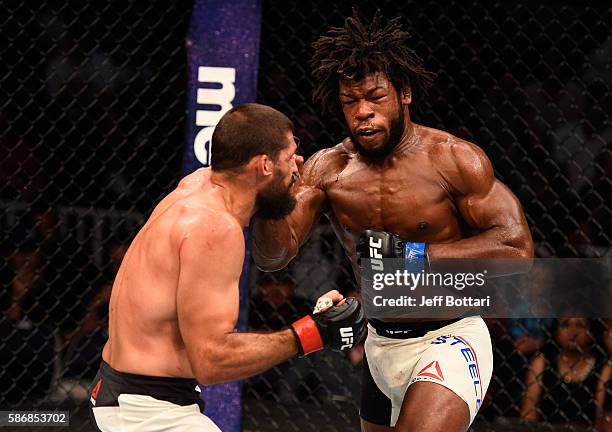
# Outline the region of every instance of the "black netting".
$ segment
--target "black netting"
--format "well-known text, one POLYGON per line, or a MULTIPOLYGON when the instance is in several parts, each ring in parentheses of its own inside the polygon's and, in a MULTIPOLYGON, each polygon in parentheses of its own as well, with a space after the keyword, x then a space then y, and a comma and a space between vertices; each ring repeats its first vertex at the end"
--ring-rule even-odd
MULTIPOLYGON (((59 1, 23 2, 0 0, 4 12, 0 20, 2 72, 0 76, 0 168, 2 316, 0 323, 0 408, 70 407, 75 426, 86 422, 87 386, 99 363, 100 349, 106 337, 107 301, 116 266, 130 240, 156 202, 176 184, 181 171, 186 79, 185 45, 191 2, 127 2, 59 1)), ((603 2, 497 2, 381 2, 361 8, 364 15, 371 15, 378 6, 387 17, 401 15, 413 34, 414 48, 438 76, 421 112, 412 114, 416 122, 447 131, 480 145, 494 164, 497 176, 513 190, 524 206, 540 257, 594 257, 610 252, 611 186, 612 39, 610 35, 611 8, 603 2)), ((551 320, 496 320, 488 322, 494 343, 495 373, 475 430, 530 430, 519 422, 529 363, 543 362, 538 422, 574 423, 573 430, 585 429, 595 421, 596 388, 610 349, 609 329, 602 319, 587 323, 594 339, 584 360, 586 375, 568 376, 559 364, 558 322, 551 320)), ((311 43, 327 26, 339 25, 352 8, 350 2, 267 2, 263 4, 258 100, 284 111, 295 123, 307 155, 340 141, 344 133, 342 118, 323 117, 311 101, 312 84, 308 64, 311 43)), ((359 430, 358 414, 361 352, 357 349, 346 356, 325 351, 306 358, 293 360, 245 382, 244 430, 359 430)), ((250 327, 258 329, 278 329, 307 312, 319 294, 335 287, 346 294, 356 290, 352 273, 329 225, 323 220, 295 262, 281 272, 266 275, 251 269, 250 327)), ((609 410, 610 390, 604 387, 599 400, 609 410)))

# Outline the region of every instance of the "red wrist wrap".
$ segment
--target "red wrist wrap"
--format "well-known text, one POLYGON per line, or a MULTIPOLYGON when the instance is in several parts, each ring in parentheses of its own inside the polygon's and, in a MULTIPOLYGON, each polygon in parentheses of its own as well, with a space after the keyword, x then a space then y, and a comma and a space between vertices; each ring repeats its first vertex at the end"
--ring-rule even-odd
POLYGON ((324 344, 317 326, 313 319, 309 314, 291 324, 294 331, 299 340, 304 356, 312 352, 322 349, 324 344))

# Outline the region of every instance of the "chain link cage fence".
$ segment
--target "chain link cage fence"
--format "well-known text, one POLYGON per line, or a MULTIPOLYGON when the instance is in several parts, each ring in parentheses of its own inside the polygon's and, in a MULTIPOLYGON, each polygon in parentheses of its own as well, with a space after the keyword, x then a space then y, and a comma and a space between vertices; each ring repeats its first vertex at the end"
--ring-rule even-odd
MULTIPOLYGON (((2 314, 0 318, 0 409, 63 407, 71 410, 73 430, 90 430, 87 421, 87 386, 95 373, 106 336, 107 304, 113 277, 127 245, 155 203, 177 183, 181 169, 186 79, 184 46, 191 4, 185 1, 111 2, 41 0, 37 2, 2 1, 1 33, 0 168, 2 314)), ((611 158, 612 9, 605 2, 497 1, 446 2, 431 0, 424 2, 383 1, 359 7, 366 17, 379 8, 387 18, 400 15, 413 34, 413 47, 438 76, 421 113, 413 114, 416 122, 447 131, 480 145, 492 161, 498 177, 512 189, 523 204, 540 257, 594 257, 608 253, 610 244, 611 158)), ((494 346, 495 373, 474 430, 513 430, 550 429, 590 430, 594 425, 596 401, 610 412, 610 387, 597 388, 612 346, 608 321, 597 319, 575 323, 553 320, 488 320, 494 346), (588 365, 573 379, 558 368, 560 326, 580 325, 593 336, 579 363, 588 365), (537 423, 521 423, 520 414, 528 367, 538 356, 546 358, 537 423)), ((358 347, 346 355, 324 352, 288 362, 244 383, 244 431, 359 431, 358 410, 362 352, 358 347)), ((353 6, 347 2, 263 2, 258 102, 273 105, 293 118, 307 154, 339 142, 344 135, 342 119, 322 116, 311 100, 312 81, 309 73, 310 43, 329 25, 340 25, 353 6)), ((353 276, 329 225, 323 220, 299 256, 285 271, 265 274, 252 267, 249 324, 252 329, 278 329, 309 311, 318 294, 334 288, 348 295, 356 290, 353 276)))

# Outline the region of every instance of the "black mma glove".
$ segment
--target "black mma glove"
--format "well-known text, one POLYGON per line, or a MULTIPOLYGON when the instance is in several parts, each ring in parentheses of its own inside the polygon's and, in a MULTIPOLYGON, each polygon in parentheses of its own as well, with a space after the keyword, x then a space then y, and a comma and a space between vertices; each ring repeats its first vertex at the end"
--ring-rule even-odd
POLYGON ((363 271, 366 270, 366 274, 373 272, 391 272, 400 268, 412 272, 417 272, 428 269, 427 243, 404 242, 399 236, 389 232, 374 230, 365 230, 360 235, 359 241, 356 250, 359 264, 363 271), (383 261, 383 259, 399 259, 404 259, 400 266, 397 265, 398 261, 383 261), (385 264, 392 266, 392 268, 384 268, 385 264), (367 262, 368 268, 363 267, 367 262))
POLYGON ((333 306, 325 311, 306 316, 290 325, 296 338, 300 355, 305 355, 321 349, 325 346, 329 346, 335 351, 342 351, 350 349, 361 341, 366 331, 366 321, 360 303, 357 299, 350 297, 345 299, 342 304, 333 306))

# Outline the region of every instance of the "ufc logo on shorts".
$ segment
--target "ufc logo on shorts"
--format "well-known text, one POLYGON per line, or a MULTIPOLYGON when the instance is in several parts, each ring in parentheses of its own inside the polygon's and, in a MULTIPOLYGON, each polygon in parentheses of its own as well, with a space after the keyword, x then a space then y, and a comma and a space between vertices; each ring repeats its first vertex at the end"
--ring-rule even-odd
POLYGON ((382 248, 382 239, 378 238, 376 242, 374 238, 370 237, 369 241, 371 262, 372 269, 378 271, 382 271, 384 268, 382 258, 380 251, 381 246, 382 248))
POLYGON ((340 349, 343 350, 347 348, 352 348, 354 340, 353 331, 352 327, 346 327, 340 329, 341 340, 343 344, 340 349))

